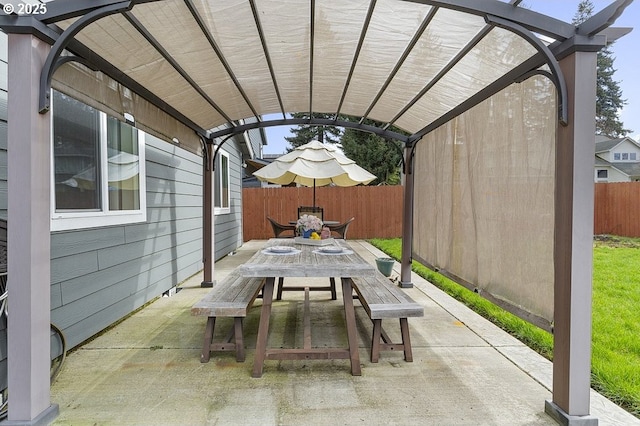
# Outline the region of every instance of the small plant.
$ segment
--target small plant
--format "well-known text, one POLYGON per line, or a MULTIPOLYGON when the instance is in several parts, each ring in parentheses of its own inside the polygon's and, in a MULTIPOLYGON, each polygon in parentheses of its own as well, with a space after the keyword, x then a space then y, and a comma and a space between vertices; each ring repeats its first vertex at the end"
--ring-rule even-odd
POLYGON ((323 222, 317 216, 304 214, 298 219, 296 228, 297 228, 299 234, 303 234, 304 231, 314 231, 318 232, 322 230, 323 222))

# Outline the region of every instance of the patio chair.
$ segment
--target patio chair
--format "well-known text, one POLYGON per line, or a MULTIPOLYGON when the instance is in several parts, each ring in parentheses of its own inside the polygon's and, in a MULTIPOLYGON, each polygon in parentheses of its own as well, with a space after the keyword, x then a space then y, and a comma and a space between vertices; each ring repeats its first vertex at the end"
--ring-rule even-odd
POLYGON ((277 238, 291 238, 295 237, 296 225, 288 225, 282 224, 267 216, 268 221, 270 222, 273 229, 274 235, 277 238), (287 231, 291 231, 292 234, 290 235, 281 236, 280 234, 287 232, 287 231))
POLYGON ((320 220, 324 220, 323 217, 323 208, 321 207, 305 206, 302 206, 298 207, 298 218, 300 218, 304 214, 317 216, 320 220))
POLYGON ((355 218, 353 217, 340 224, 336 225, 327 225, 331 231, 333 233, 331 234, 335 233, 340 237, 338 238, 346 239, 347 237, 347 231, 350 224, 355 218))

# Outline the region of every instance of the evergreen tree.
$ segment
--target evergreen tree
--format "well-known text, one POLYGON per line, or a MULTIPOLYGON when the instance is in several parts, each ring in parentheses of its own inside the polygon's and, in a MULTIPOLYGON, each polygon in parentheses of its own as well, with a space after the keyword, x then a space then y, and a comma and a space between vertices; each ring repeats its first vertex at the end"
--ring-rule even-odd
MULTIPOLYGON (((293 148, 288 149, 288 152, 313 140, 317 140, 324 143, 339 143, 339 137, 343 134, 340 128, 336 126, 328 126, 308 125, 304 125, 299 125, 295 128, 291 128, 291 132, 294 136, 285 138, 293 148)), ((332 119, 335 115, 329 114, 313 113, 314 118, 332 119)), ((300 118, 307 119, 310 117, 309 113, 295 113, 291 114, 293 118, 300 118)))
POLYGON ((377 176, 377 180, 372 183, 377 184, 396 185, 400 183, 400 165, 402 157, 402 151, 401 144, 396 141, 391 141, 377 135, 353 129, 346 129, 341 139, 341 143, 344 154, 369 172, 377 176))
MULTIPOLYGON (((632 131, 628 129, 625 129, 619 117, 619 112, 627 102, 622 96, 622 91, 618 82, 613 79, 615 71, 614 64, 614 58, 611 51, 606 47, 597 53, 597 77, 596 100, 596 115, 595 119, 596 133, 613 138, 624 136, 632 131)), ((591 0, 583 0, 578 4, 578 8, 573 20, 573 25, 578 25, 592 16, 594 9, 593 4, 591 0)))

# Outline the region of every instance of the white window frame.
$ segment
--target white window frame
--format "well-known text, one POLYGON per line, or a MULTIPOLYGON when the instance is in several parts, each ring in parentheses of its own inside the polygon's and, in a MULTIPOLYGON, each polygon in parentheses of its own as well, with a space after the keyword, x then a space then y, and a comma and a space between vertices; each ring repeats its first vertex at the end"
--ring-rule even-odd
POLYGON ((608 181, 609 176, 608 175, 608 169, 597 169, 596 172, 596 180, 599 181, 608 181), (604 177, 601 177, 599 176, 600 172, 605 172, 603 173, 607 176, 604 177))
MULTIPOLYGON (((226 157, 227 168, 226 172, 227 176, 227 183, 229 187, 227 193, 227 207, 215 206, 216 201, 214 198, 214 215, 229 214, 231 211, 231 191, 230 172, 231 166, 229 153, 228 153, 222 149, 219 149, 217 158, 213 161, 216 161, 216 165, 222 165, 222 157, 226 157), (220 161, 218 162, 218 158, 220 161)), ((214 176, 214 185, 216 185, 222 198, 222 196, 224 193, 222 185, 223 180, 221 179, 222 173, 221 167, 216 166, 214 176)))
POLYGON ((140 209, 135 210, 126 210, 108 211, 108 205, 109 199, 108 186, 107 124, 107 113, 98 110, 100 121, 100 142, 101 206, 100 210, 85 210, 57 212, 55 206, 55 181, 54 134, 53 117, 55 106, 53 104, 50 112, 51 128, 50 140, 51 176, 50 194, 51 200, 51 215, 50 226, 52 231, 74 230, 109 226, 145 222, 147 218, 146 199, 146 172, 145 149, 145 133, 137 128, 138 145, 140 209))

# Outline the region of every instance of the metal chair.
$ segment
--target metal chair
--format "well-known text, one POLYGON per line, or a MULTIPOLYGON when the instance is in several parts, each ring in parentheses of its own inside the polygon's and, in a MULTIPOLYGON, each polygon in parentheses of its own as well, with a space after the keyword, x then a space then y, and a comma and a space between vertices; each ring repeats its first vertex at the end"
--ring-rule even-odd
POLYGON ((336 233, 340 238, 345 239, 347 238, 347 231, 350 224, 355 218, 353 217, 340 224, 336 225, 325 225, 331 230, 332 234, 336 233))
POLYGON ((270 222, 273 229, 274 234, 276 238, 291 238, 295 237, 296 227, 295 225, 289 225, 281 224, 273 219, 271 217, 267 216, 268 221, 270 222), (292 235, 286 235, 282 237, 279 235, 288 231, 292 231, 292 235))

